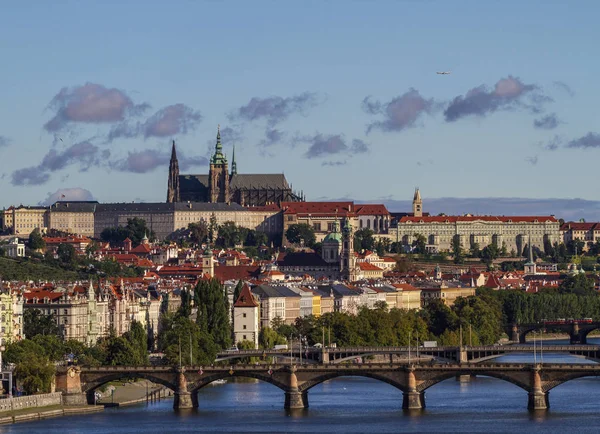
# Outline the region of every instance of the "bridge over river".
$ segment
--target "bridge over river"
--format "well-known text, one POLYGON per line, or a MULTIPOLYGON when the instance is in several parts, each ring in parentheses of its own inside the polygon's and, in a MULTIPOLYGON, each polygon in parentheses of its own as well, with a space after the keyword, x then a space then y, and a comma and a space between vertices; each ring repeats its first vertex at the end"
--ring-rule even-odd
POLYGON ((216 380, 238 377, 254 378, 271 384, 281 389, 284 395, 284 407, 288 409, 302 409, 308 407, 308 392, 312 387, 337 377, 350 376, 368 377, 390 384, 402 392, 402 409, 421 409, 425 407, 425 391, 430 387, 449 378, 466 375, 489 376, 515 384, 527 392, 529 409, 540 410, 549 408, 549 391, 567 381, 582 377, 600 376, 600 365, 596 364, 459 364, 403 364, 393 363, 371 364, 331 364, 298 365, 282 364, 265 365, 199 366, 174 367, 168 366, 123 367, 119 366, 101 367, 60 367, 56 375, 56 391, 62 391, 65 405, 79 405, 93 402, 94 390, 108 382, 126 378, 144 378, 167 387, 174 392, 174 409, 194 408, 199 406, 198 391, 216 380))
MULTIPOLYGON (((422 357, 431 358, 441 362, 460 363, 476 363, 485 361, 509 354, 522 353, 533 353, 534 347, 530 345, 495 345, 493 346, 466 346, 460 347, 448 346, 424 348, 408 347, 356 347, 334 348, 309 348, 286 350, 245 350, 220 352, 217 356, 216 362, 245 358, 259 358, 263 360, 270 358, 276 359, 281 363, 300 362, 304 363, 337 364, 375 356, 387 356, 389 363, 400 362, 408 363, 422 357)), ((544 347, 536 347, 536 352, 543 351, 579 356, 594 361, 600 361, 600 345, 553 345, 544 347)))

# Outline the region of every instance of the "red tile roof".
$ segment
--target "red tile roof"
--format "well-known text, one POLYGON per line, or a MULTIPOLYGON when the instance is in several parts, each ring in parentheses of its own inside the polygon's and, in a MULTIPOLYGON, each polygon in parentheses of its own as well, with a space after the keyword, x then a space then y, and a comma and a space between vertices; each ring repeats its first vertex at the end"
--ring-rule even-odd
POLYGON ((354 203, 350 201, 348 202, 282 202, 280 207, 284 210, 284 214, 297 214, 304 215, 308 214, 315 215, 323 214, 328 215, 336 215, 341 217, 350 215, 354 215, 354 203))
POLYGON ((248 284, 244 284, 241 290, 240 294, 238 298, 234 303, 234 307, 248 307, 252 308, 260 306, 252 294, 250 288, 248 284))
POLYGON ((386 207, 382 204, 366 204, 360 205, 356 205, 356 215, 378 215, 389 216, 390 214, 386 207))
POLYGON ((358 262, 357 264, 360 269, 364 271, 384 271, 381 268, 369 262, 358 262))

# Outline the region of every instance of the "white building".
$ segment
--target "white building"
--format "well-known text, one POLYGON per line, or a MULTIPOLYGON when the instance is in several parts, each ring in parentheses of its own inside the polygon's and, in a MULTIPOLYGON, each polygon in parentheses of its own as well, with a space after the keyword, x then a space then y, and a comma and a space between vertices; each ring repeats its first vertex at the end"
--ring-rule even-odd
POLYGON ((18 238, 13 238, 10 242, 6 247, 6 252, 7 256, 13 258, 24 257, 25 255, 25 246, 24 244, 20 242, 18 238))
POLYGON ((259 304, 254 297, 248 285, 244 284, 238 298, 233 307, 233 317, 234 339, 236 344, 241 341, 250 341, 254 343, 254 347, 258 349, 259 319, 259 304))

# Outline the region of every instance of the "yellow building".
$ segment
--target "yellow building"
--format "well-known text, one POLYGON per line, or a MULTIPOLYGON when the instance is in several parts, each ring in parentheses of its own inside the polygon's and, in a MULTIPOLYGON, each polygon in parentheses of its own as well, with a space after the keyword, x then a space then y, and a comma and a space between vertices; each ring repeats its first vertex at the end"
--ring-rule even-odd
POLYGON ((49 207, 48 216, 48 226, 49 228, 77 235, 94 236, 94 213, 98 202, 94 201, 84 201, 82 202, 57 202, 49 207))
POLYGON ((16 235, 27 236, 36 229, 39 229, 43 234, 48 226, 47 217, 47 208, 40 206, 24 206, 22 205, 13 209, 13 233, 16 235))

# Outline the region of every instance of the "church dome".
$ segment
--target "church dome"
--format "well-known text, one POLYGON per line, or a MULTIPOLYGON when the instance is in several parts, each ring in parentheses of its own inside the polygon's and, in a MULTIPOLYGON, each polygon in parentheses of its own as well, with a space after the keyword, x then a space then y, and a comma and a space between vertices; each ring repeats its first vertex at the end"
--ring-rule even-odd
POLYGON ((331 232, 324 238, 323 243, 323 244, 328 243, 334 243, 341 244, 342 240, 342 237, 340 233, 336 232, 331 232))

